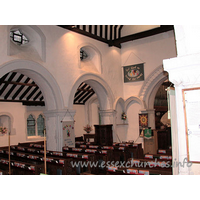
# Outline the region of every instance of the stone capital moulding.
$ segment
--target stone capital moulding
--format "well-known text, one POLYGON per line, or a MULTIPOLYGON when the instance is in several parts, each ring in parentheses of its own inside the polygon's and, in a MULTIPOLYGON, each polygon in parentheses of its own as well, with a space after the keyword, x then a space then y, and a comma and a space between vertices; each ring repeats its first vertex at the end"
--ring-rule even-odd
POLYGON ((169 80, 173 83, 174 83, 176 87, 179 86, 186 86, 195 87, 195 86, 200 84, 200 54, 195 54, 191 55, 188 55, 174 58, 163 60, 164 68, 169 74, 169 80))

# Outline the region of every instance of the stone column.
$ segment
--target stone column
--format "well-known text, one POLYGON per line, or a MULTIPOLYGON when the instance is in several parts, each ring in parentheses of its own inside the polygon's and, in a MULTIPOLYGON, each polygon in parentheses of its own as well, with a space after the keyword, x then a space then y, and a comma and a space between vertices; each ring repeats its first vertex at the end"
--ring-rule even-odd
POLYGON ((200 167, 198 164, 194 164, 194 162, 192 166, 185 165, 183 166, 185 159, 187 162, 187 148, 186 127, 183 100, 183 94, 182 90, 187 88, 191 88, 200 87, 200 48, 198 43, 200 30, 200 26, 175 26, 175 31, 177 48, 178 56, 175 58, 168 59, 163 61, 163 65, 165 70, 169 73, 169 80, 174 83, 175 89, 176 105, 176 109, 177 117, 176 115, 177 125, 177 136, 172 135, 172 140, 175 136, 174 141, 179 141, 172 145, 172 153, 175 153, 174 148, 175 145, 178 145, 178 155, 174 155, 179 159, 173 162, 179 165, 179 170, 178 174, 186 175, 193 174, 200 174, 200 167))
POLYGON ((65 109, 63 110, 52 110, 46 111, 44 112, 46 125, 46 129, 47 145, 47 149, 49 150, 58 151, 62 151, 63 143, 63 138, 62 121, 74 121, 75 110, 71 110, 65 109))

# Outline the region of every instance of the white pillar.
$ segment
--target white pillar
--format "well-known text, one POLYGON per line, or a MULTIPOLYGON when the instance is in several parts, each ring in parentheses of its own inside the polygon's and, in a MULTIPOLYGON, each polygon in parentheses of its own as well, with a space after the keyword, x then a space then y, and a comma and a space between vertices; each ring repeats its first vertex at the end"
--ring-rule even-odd
MULTIPOLYGON (((197 25, 193 26, 175 26, 176 43, 177 47, 178 57, 169 59, 163 61, 164 70, 169 73, 169 80, 174 83, 175 89, 176 105, 176 109, 177 117, 176 115, 177 125, 177 134, 178 142, 172 146, 173 149, 175 145, 178 145, 178 156, 179 162, 183 165, 184 160, 187 159, 187 146, 186 131, 185 129, 186 125, 184 115, 183 95, 182 90, 187 88, 191 88, 200 87, 200 47, 198 42, 199 40, 200 26, 197 25)), ((183 168, 179 164, 179 173, 184 175, 189 174, 200 174, 200 165, 193 163, 193 165, 188 168, 186 164, 183 168)))
POLYGON ((62 151, 63 143, 63 138, 62 121, 74 121, 75 110, 71 110, 65 109, 63 110, 55 110, 45 111, 44 113, 46 121, 46 129, 47 145, 47 149, 49 150, 58 151, 62 151))

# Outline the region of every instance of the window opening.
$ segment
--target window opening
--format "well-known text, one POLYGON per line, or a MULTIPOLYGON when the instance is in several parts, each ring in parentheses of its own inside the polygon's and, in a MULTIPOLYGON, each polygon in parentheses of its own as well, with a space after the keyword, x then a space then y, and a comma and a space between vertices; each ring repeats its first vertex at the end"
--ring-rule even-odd
POLYGON ((35 134, 35 120, 32 115, 29 115, 28 119, 27 117, 27 132, 28 136, 34 136, 35 134))
POLYGON ((87 58, 89 56, 87 54, 83 49, 82 47, 80 50, 80 59, 82 60, 87 58))
POLYGON ((44 136, 44 131, 45 125, 44 121, 45 123, 44 117, 40 114, 38 118, 37 119, 37 125, 38 135, 40 136, 44 136))
POLYGON ((19 31, 21 30, 17 30, 13 31, 10 31, 10 37, 13 41, 14 42, 18 44, 19 45, 23 45, 28 43, 29 41, 27 37, 21 32, 19 31))

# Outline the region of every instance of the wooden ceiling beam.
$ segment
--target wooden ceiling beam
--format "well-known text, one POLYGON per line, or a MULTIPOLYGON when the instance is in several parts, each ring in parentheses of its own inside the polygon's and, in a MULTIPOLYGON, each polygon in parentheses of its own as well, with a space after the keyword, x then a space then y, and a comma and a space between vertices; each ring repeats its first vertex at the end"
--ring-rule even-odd
POLYGON ((10 81, 11 82, 7 81, 2 81, 2 83, 9 84, 17 85, 21 85, 28 86, 37 87, 37 84, 24 83, 20 82, 10 81))
MULTIPOLYGON (((32 89, 32 86, 29 86, 26 90, 19 98, 21 100, 25 97, 28 92, 32 89)), ((32 84, 35 84, 33 80, 32 84)))
MULTIPOLYGON (((99 36, 83 30, 78 28, 79 27, 75 27, 75 25, 58 25, 58 26, 72 31, 86 36, 97 40, 105 43, 109 45, 110 46, 115 46, 119 48, 122 46, 118 44, 114 44, 112 41, 112 40, 108 40, 99 36)), ((97 26, 94 26, 95 29, 94 32, 95 33, 97 34, 97 26)), ((112 39, 112 37, 110 38, 112 39)))
POLYGON ((151 36, 165 32, 169 31, 174 30, 174 26, 172 25, 161 25, 160 27, 145 31, 141 32, 126 36, 122 37, 118 39, 113 40, 113 44, 115 45, 138 39, 139 39, 151 36))
MULTIPOLYGON (((16 87, 18 85, 14 84, 7 93, 4 97, 4 99, 7 99, 9 96, 13 91, 16 87)), ((25 76, 21 74, 17 80, 18 83, 19 81, 25 76)), ((4 82, 4 81, 3 80, 3 82, 4 82)))
MULTIPOLYGON (((7 83, 5 84, 4 85, 1 90, 0 93, 1 96, 2 94, 8 86, 10 84, 7 83)), ((10 77, 9 76, 8 82, 11 82, 17 73, 15 72, 13 72, 10 77)))
MULTIPOLYGON (((12 99, 14 100, 19 94, 23 89, 25 86, 26 85, 24 85, 20 86, 20 87, 13 96, 12 99)), ((24 83, 28 83, 30 79, 29 76, 25 81, 24 83)))
POLYGON ((29 105, 36 106, 45 106, 45 102, 43 101, 34 101, 20 100, 12 100, 6 99, 8 100, 3 99, 0 99, 0 102, 15 102, 22 103, 23 105, 27 105, 31 106, 29 105))

